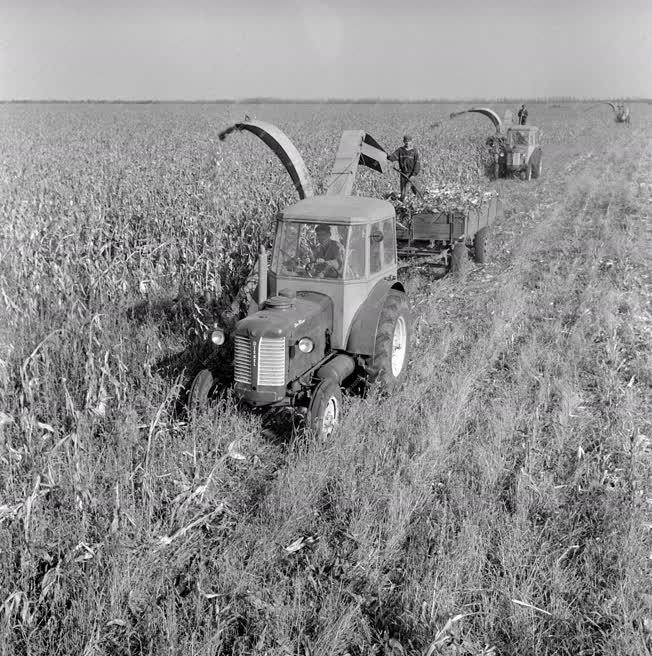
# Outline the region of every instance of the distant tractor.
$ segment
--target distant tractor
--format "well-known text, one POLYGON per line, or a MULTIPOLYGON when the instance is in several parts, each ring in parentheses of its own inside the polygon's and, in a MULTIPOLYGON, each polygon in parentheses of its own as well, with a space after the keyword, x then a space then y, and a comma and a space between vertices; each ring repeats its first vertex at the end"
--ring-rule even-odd
POLYGON ((479 113, 489 118, 496 129, 496 133, 487 139, 487 145, 490 149, 493 161, 493 178, 501 178, 518 174, 524 180, 541 177, 543 171, 542 156, 542 149, 540 141, 541 134, 539 128, 532 126, 513 124, 512 119, 512 114, 508 109, 505 115, 505 121, 501 121, 497 113, 488 108, 473 108, 459 112, 452 113, 451 118, 466 113, 479 113))
POLYGON ((504 143, 494 158, 494 177, 503 177, 510 175, 519 174, 522 180, 530 180, 534 178, 539 178, 542 174, 542 150, 540 142, 540 133, 539 128, 533 126, 520 125, 509 127, 506 132, 504 143))
MULTIPOLYGON (((235 130, 249 131, 261 138, 277 155, 292 178, 301 200, 283 211, 278 218, 269 268, 264 250, 259 259, 257 306, 248 316, 238 321, 230 337, 216 324, 210 340, 218 347, 232 337, 233 351, 234 390, 237 397, 253 408, 291 407, 305 415, 307 426, 320 437, 328 437, 339 422, 342 405, 342 388, 358 380, 378 383, 391 392, 404 378, 410 353, 410 314, 404 286, 398 281, 395 208, 385 200, 351 195, 359 164, 383 172, 387 169, 387 153, 364 131, 344 131, 330 176, 325 181, 325 194, 316 196, 302 157, 284 133, 272 125, 258 121, 246 121, 229 128, 220 138, 235 130)), ((189 392, 189 408, 205 404, 212 390, 215 372, 203 368, 194 379, 189 392)))

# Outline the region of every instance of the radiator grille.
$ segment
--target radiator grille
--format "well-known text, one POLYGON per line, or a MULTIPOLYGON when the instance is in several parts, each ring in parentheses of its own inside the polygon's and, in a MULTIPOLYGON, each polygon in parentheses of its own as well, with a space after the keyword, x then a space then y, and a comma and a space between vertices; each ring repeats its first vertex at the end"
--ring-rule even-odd
POLYGON ((258 385, 280 386, 285 385, 285 338, 268 338, 262 337, 259 342, 258 359, 258 385))
POLYGON ((252 359, 251 343, 247 336, 236 335, 234 349, 234 380, 237 382, 251 385, 252 381, 251 371, 252 359))

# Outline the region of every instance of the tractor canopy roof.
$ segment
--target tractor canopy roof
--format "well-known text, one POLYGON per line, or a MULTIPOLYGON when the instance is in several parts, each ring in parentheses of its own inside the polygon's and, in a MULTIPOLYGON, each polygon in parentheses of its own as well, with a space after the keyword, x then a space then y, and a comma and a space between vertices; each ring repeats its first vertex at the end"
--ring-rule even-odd
POLYGON ((374 221, 395 217, 395 209, 389 202, 380 199, 360 196, 352 196, 325 195, 321 196, 315 196, 301 200, 295 204, 284 209, 282 213, 282 220, 303 220, 347 225, 358 224, 364 224, 374 221))

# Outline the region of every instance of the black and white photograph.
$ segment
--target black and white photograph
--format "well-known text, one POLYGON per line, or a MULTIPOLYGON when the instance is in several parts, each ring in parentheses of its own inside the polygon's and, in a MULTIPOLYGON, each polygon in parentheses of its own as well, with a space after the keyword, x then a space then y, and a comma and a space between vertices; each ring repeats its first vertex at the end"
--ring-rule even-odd
POLYGON ((113 0, 0 0, 0 656, 652 656, 652 2, 648 0, 467 0, 113 0))

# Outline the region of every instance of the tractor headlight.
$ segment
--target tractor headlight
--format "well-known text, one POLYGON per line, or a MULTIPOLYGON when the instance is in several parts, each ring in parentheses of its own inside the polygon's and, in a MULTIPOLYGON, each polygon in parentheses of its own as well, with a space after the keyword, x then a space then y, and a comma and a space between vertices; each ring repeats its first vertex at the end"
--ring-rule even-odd
POLYGON ((221 346, 225 341, 225 332, 221 329, 215 329, 211 335, 211 341, 217 346, 221 346))
POLYGON ((311 353, 314 349, 315 344, 314 344, 313 340, 307 337, 299 339, 298 346, 299 350, 303 353, 311 353))

